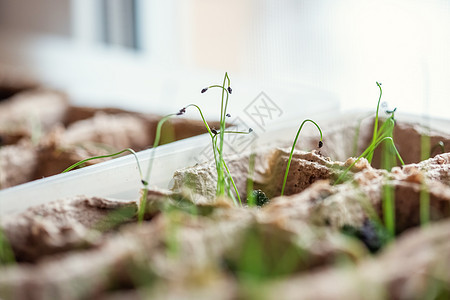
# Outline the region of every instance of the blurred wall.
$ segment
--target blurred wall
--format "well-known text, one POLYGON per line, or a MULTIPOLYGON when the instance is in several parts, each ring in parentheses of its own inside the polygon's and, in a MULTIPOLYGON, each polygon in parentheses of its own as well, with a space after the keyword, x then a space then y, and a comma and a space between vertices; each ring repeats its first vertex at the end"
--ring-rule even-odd
POLYGON ((71 0, 0 0, 0 27, 4 29, 27 31, 69 36, 72 32, 71 24, 72 26, 71 13, 71 0))
MULTIPOLYGON (((190 86, 197 77, 218 77, 225 71, 246 80, 251 80, 263 90, 270 85, 287 90, 293 90, 308 86, 330 91, 338 96, 344 109, 360 108, 373 109, 379 96, 375 81, 382 81, 384 90, 383 100, 388 101, 391 108, 396 107, 402 112, 427 113, 447 117, 450 113, 450 55, 450 1, 444 0, 377 0, 324 0, 318 1, 296 0, 163 0, 61 0, 0 0, 0 24, 4 27, 24 27, 44 34, 26 45, 11 46, 9 54, 24 50, 19 59, 24 60, 49 83, 75 91, 86 89, 85 94, 125 97, 129 95, 146 94, 156 90, 161 91, 154 98, 170 98, 183 97, 181 85, 190 86), (71 34, 67 40, 49 38, 48 33, 58 36, 71 34), (106 39, 105 25, 118 39, 106 39), (128 26, 126 31, 120 31, 120 23, 128 26), (131 42, 127 39, 132 35, 136 39, 131 42), (123 9, 124 5, 135 10, 123 9), (110 18, 113 22, 101 21, 110 18)), ((10 57, 3 55, 3 61, 11 62, 10 57)), ((4 52, 0 45, 0 61, 4 52)))

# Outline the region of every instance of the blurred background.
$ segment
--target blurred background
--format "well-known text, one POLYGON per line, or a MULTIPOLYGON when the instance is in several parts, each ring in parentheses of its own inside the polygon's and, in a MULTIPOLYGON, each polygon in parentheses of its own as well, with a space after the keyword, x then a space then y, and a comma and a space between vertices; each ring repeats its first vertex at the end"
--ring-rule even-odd
POLYGON ((0 64, 21 68, 48 86, 65 91, 77 105, 112 106, 134 110, 167 113, 172 112, 191 102, 197 102, 212 114, 218 115, 219 103, 198 93, 204 86, 222 83, 224 71, 229 72, 232 81, 235 112, 253 101, 262 92, 278 105, 284 116, 329 111, 357 109, 375 110, 379 92, 375 82, 383 82, 383 100, 388 102, 389 108, 397 107, 398 111, 449 119, 450 104, 450 0, 399 0, 395 1, 327 0, 316 1, 298 0, 275 1, 265 0, 163 0, 0 0, 0 64))

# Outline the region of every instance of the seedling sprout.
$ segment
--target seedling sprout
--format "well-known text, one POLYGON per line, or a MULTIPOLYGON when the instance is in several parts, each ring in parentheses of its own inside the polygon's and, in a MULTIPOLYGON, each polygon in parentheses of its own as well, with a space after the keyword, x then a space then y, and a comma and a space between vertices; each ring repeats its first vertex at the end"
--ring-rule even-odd
POLYGON ((323 146, 322 137, 322 132, 318 124, 312 120, 308 119, 305 119, 301 124, 298 130, 292 146, 286 169, 283 181, 283 183, 281 191, 281 196, 283 196, 286 184, 289 171, 295 146, 297 142, 300 133, 303 127, 303 126, 306 122, 310 122, 314 124, 318 129, 320 134, 320 140, 318 144, 319 149, 323 146))
POLYGON ((125 149, 120 151, 112 154, 92 157, 82 160, 70 166, 61 172, 61 173, 65 173, 76 168, 76 167, 84 165, 86 162, 97 159, 108 158, 118 156, 126 152, 129 152, 135 157, 138 168, 140 175, 141 179, 142 178, 142 172, 140 164, 136 154, 135 151, 129 148, 125 149))
POLYGON ((342 173, 335 182, 335 185, 341 182, 345 178, 347 174, 360 159, 364 157, 370 162, 372 161, 373 154, 375 150, 378 146, 384 142, 391 144, 394 152, 401 164, 405 166, 405 164, 398 151, 394 144, 393 137, 393 129, 395 125, 395 121, 394 116, 396 109, 390 111, 386 111, 391 115, 378 129, 378 117, 380 102, 381 97, 382 93, 381 83, 376 82, 376 83, 380 90, 380 94, 377 106, 372 141, 369 145, 357 159, 348 167, 342 173))
MULTIPOLYGON (((222 196, 226 193, 233 201, 235 205, 243 205, 237 188, 230 171, 224 159, 224 134, 248 134, 253 131, 250 127, 248 131, 226 130, 226 119, 232 116, 227 111, 229 95, 232 93, 229 76, 226 72, 222 86, 218 85, 212 85, 201 90, 201 93, 205 93, 209 88, 219 88, 222 90, 220 127, 219 131, 210 128, 206 120, 200 107, 195 104, 190 104, 184 107, 177 112, 165 116, 157 123, 156 133, 153 145, 153 150, 159 146, 161 138, 161 130, 164 123, 173 116, 183 115, 189 107, 195 107, 199 112, 206 129, 211 138, 215 163, 218 176, 216 196, 222 196), (237 200, 231 191, 233 187, 237 200)), ((155 152, 155 150, 152 151, 147 170, 144 178, 140 163, 134 150, 128 148, 118 152, 108 155, 96 156, 82 160, 72 165, 62 172, 67 172, 89 161, 96 159, 113 157, 120 155, 125 152, 129 152, 135 157, 141 179, 144 189, 140 202, 138 214, 138 222, 142 222, 144 217, 146 201, 155 152)))

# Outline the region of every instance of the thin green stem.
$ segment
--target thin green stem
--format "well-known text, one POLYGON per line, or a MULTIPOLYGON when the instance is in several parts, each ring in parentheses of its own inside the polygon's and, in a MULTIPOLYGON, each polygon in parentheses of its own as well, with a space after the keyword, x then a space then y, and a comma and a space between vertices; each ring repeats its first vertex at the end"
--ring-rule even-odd
MULTIPOLYGON (((228 76, 227 73, 225 73, 222 90, 221 109, 220 123, 220 127, 219 150, 219 162, 223 162, 223 149, 224 141, 225 123, 225 119, 226 109, 228 102, 229 93, 228 92, 225 88, 226 80, 228 76), (226 94, 226 101, 224 106, 224 98, 226 94)), ((224 194, 224 187, 222 182, 226 181, 225 180, 222 164, 219 164, 220 167, 218 171, 218 188, 217 193, 219 196, 224 194)))
POLYGON ((256 204, 256 200, 254 195, 253 194, 254 180, 255 160, 256 154, 252 153, 249 158, 248 176, 247 179, 247 204, 250 206, 255 206, 256 204))
MULTIPOLYGON (((216 134, 213 138, 212 142, 213 144, 214 156, 216 163, 216 165, 222 163, 224 168, 225 168, 227 175, 228 178, 232 184, 240 205, 242 205, 242 203, 239 192, 233 179, 230 171, 225 161, 225 160, 222 159, 222 161, 218 161, 216 157, 216 151, 219 152, 219 149, 217 149, 217 136, 216 134)), ((237 201, 236 203, 234 198, 233 200, 234 204, 237 205, 237 201)), ((243 132, 243 134, 248 134, 248 132, 243 132)))
POLYGON ((239 201, 239 204, 242 205, 241 199, 238 190, 226 163, 224 160, 224 137, 226 133, 243 134, 248 134, 252 131, 245 132, 241 131, 225 130, 226 126, 226 117, 228 116, 227 111, 229 96, 232 91, 230 85, 230 79, 227 73, 225 74, 222 86, 218 85, 212 85, 202 90, 202 94, 211 88, 218 88, 222 89, 220 123, 220 127, 219 132, 211 130, 205 119, 200 107, 194 104, 190 104, 184 108, 192 107, 190 106, 197 108, 211 138, 215 163, 217 172, 217 177, 216 196, 223 196, 226 192, 229 197, 231 197, 235 205, 239 205, 231 192, 231 184, 239 201), (227 84, 229 88, 225 88, 227 84))
POLYGON ((430 218, 430 196, 428 188, 425 182, 425 180, 422 180, 421 184, 420 195, 420 222, 422 226, 425 226, 429 224, 430 218))
MULTIPOLYGON (((381 83, 376 82, 376 83, 379 88, 380 92, 378 101, 377 106, 375 119, 373 135, 372 143, 374 143, 376 139, 376 137, 378 133, 378 124, 379 108, 382 95, 382 92, 381 83)), ((369 155, 367 158, 369 162, 370 163, 371 163, 373 154, 369 155)))
POLYGON ((297 142, 298 138, 303 126, 306 122, 310 122, 314 124, 318 129, 320 133, 320 142, 322 142, 322 132, 318 124, 312 120, 308 119, 305 119, 301 124, 297 132, 295 139, 294 139, 288 162, 286 169, 282 187, 281 192, 281 197, 282 195, 283 197, 286 184, 289 171, 295 146, 297 142))
POLYGON ((203 113, 199 106, 195 104, 190 104, 185 107, 185 109, 186 109, 190 107, 195 107, 199 112, 203 122, 207 130, 211 137, 212 139, 215 134, 213 134, 205 118, 204 117, 203 113))
POLYGON ((142 223, 144 218, 146 208, 146 204, 148 193, 148 188, 150 177, 151 172, 153 164, 155 153, 160 141, 161 135, 161 130, 164 123, 173 116, 178 115, 178 113, 173 113, 175 114, 170 114, 164 117, 159 121, 157 125, 155 137, 153 145, 153 149, 151 151, 151 155, 149 161, 145 179, 141 181, 143 182, 144 188, 140 201, 138 213, 138 223, 142 223))
POLYGON ((389 184, 385 184, 383 187, 383 211, 385 227, 390 235, 390 237, 394 237, 395 235, 395 194, 394 187, 389 184))
MULTIPOLYGON (((221 196, 225 194, 225 192, 232 197, 230 185, 226 183, 227 179, 233 187, 240 204, 242 204, 240 196, 234 181, 223 157, 224 149, 224 137, 225 133, 247 134, 251 132, 235 131, 225 131, 226 123, 227 109, 228 105, 229 95, 231 92, 230 83, 230 79, 227 73, 225 74, 222 86, 218 85, 212 85, 201 91, 203 92, 211 88, 218 88, 222 89, 220 123, 220 127, 219 132, 212 132, 207 123, 200 108, 194 104, 189 105, 197 108, 199 111, 212 140, 212 144, 217 173, 217 179, 216 196, 221 196), (228 84, 228 88, 224 87, 228 84), (218 136, 219 141, 216 140, 218 136)), ((232 198, 236 206, 237 204, 233 196, 232 198)))
POLYGON ((159 146, 161 135, 161 130, 164 123, 173 116, 178 115, 175 113, 167 115, 160 120, 157 125, 155 138, 154 141, 149 162, 149 163, 146 174, 145 181, 148 184, 150 177, 152 167, 155 153, 155 149, 159 146))
POLYGON ((72 165, 65 169, 62 173, 65 173, 89 161, 97 159, 106 158, 117 156, 125 152, 129 152, 135 157, 138 168, 140 174, 141 180, 143 180, 141 167, 138 159, 137 155, 133 149, 127 148, 116 153, 105 155, 97 156, 85 159, 78 162, 72 165))
POLYGON ((227 165, 224 160, 223 163, 223 164, 227 173, 228 177, 231 182, 237 197, 240 205, 242 206, 242 202, 238 190, 234 181, 227 165))

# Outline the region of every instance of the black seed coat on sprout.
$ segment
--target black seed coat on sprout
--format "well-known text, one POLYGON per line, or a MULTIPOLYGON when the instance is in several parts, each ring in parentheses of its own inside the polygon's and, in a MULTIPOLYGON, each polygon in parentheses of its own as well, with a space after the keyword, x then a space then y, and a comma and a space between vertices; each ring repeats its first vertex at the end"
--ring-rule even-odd
POLYGON ((208 89, 209 88, 205 88, 201 90, 201 93, 205 93, 208 89))
POLYGON ((254 129, 250 128, 248 130, 249 133, 253 132, 253 130, 254 129))
POLYGON ((323 145, 323 142, 321 141, 319 141, 318 146, 320 149, 323 145))
POLYGON ((227 87, 229 88, 227 89, 230 95, 231 93, 232 95, 232 88, 231 87, 227 87))
POLYGON ((215 135, 219 134, 218 133, 215 129, 211 129, 211 132, 215 135))
POLYGON ((180 111, 175 115, 182 115, 186 112, 186 108, 184 108, 180 109, 180 111))
POLYGON ((231 114, 228 113, 227 112, 226 117, 231 117, 231 114))
POLYGON ((393 114, 396 110, 397 108, 392 109, 394 110, 387 110, 385 111, 387 115, 388 114, 393 114))

